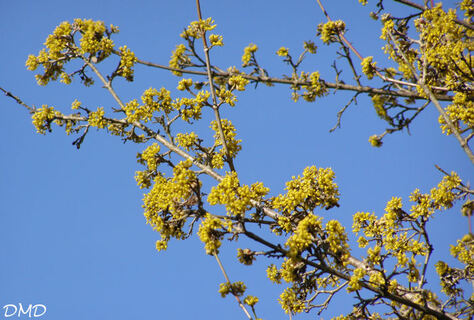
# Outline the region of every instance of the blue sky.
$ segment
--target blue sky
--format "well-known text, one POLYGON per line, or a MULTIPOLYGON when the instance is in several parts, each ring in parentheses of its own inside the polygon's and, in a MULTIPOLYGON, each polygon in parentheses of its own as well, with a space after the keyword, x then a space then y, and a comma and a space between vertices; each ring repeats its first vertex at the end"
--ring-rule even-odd
MULTIPOLYGON (((71 145, 74 137, 66 136, 61 128, 45 136, 36 134, 26 111, 6 97, 0 97, 3 116, 0 150, 0 307, 9 304, 45 304, 48 309, 43 319, 222 319, 240 319, 245 318, 232 298, 222 299, 216 290, 223 279, 214 259, 204 253, 203 246, 196 237, 184 242, 172 241, 167 252, 156 253, 155 242, 159 237, 145 222, 141 206, 143 191, 136 187, 134 172, 142 168, 136 163, 136 153, 146 147, 127 144, 102 132, 90 132, 80 151, 71 145)), ((386 126, 376 115, 367 98, 360 98, 358 105, 350 107, 342 119, 342 129, 327 133, 335 125, 337 112, 352 96, 342 92, 311 103, 292 102, 290 89, 286 86, 260 87, 240 93, 237 107, 224 109, 221 116, 233 120, 244 149, 235 163, 244 184, 262 180, 276 195, 282 191, 285 182, 308 166, 331 167, 335 172, 341 195, 341 208, 318 213, 325 218, 339 218, 350 231, 352 213, 359 211, 382 213, 386 203, 392 196, 406 197, 417 187, 426 193, 443 178, 433 165, 458 172, 467 182, 472 179, 472 166, 453 137, 441 135, 434 108, 427 109, 412 125, 411 136, 404 132, 386 137, 384 146, 378 150, 367 143, 369 136, 383 132, 386 126)), ((28 54, 37 54, 48 34, 62 21, 83 18, 100 20, 119 26, 120 32, 114 39, 117 46, 126 44, 142 59, 167 65, 172 50, 180 41, 179 34, 196 16, 195 1, 57 1, 3 1, 0 16, 0 85, 32 105, 52 105, 65 112, 75 98, 92 107, 114 105, 114 101, 100 85, 88 88, 53 83, 45 87, 37 86, 32 72, 23 67, 28 54)), ((243 48, 252 42, 259 46, 258 59, 273 76, 292 73, 274 53, 280 46, 287 46, 296 56, 305 40, 314 40, 319 47, 318 55, 310 57, 302 64, 305 71, 320 70, 325 79, 332 81, 332 51, 315 38, 316 25, 325 20, 315 1, 297 1, 214 1, 202 1, 203 17, 212 16, 218 25, 216 32, 223 35, 225 46, 212 52, 211 61, 223 68, 234 65, 240 67, 243 48)), ((229 244, 229 250, 222 250, 222 258, 232 281, 246 280, 249 294, 259 296, 258 313, 265 320, 285 317, 276 300, 281 290, 264 277, 267 260, 258 261, 254 269, 237 264, 235 244, 229 244)), ((371 55, 382 61, 381 42, 378 38, 379 23, 366 18, 370 10, 352 1, 327 1, 327 10, 334 19, 345 19, 349 29, 348 37, 363 55, 371 55)), ((119 81, 115 87, 124 101, 138 98, 148 87, 175 89, 179 79, 166 71, 137 66, 134 84, 119 81)), ((455 209, 434 218, 432 229, 437 252, 434 259, 448 259, 449 244, 467 232, 467 222, 455 209)), ((353 301, 340 299, 323 316, 326 320, 350 308, 353 301)), ((199 129, 205 131, 208 125, 202 122, 199 129)), ((338 66, 345 68, 343 61, 337 60, 338 66)))

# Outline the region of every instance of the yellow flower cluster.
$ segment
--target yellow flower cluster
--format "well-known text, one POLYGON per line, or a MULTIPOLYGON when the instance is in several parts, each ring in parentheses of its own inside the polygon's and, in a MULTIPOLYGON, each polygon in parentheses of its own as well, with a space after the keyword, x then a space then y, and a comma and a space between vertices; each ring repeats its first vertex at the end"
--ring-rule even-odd
POLYGON ((81 106, 82 103, 76 99, 72 102, 71 107, 71 109, 74 110, 78 110, 81 106))
MULTIPOLYGON (((429 252, 428 244, 415 237, 418 233, 421 238, 421 231, 409 226, 415 221, 423 226, 435 211, 450 208, 458 197, 455 191, 461 182, 459 178, 454 172, 443 178, 436 188, 431 189, 430 194, 421 194, 417 188, 410 196, 410 200, 415 203, 411 208, 409 213, 402 210, 402 199, 394 196, 387 204, 384 215, 379 219, 372 213, 360 212, 356 213, 353 218, 353 233, 363 232, 364 236, 359 237, 358 242, 361 248, 367 247, 370 242, 374 242, 374 246, 368 248, 366 260, 369 265, 381 265, 385 259, 392 257, 397 260, 396 267, 403 268, 409 282, 419 282, 420 273, 415 256, 426 256, 429 252)), ((465 263, 471 259, 474 253, 472 246, 474 241, 471 241, 471 252, 464 250, 462 245, 457 247, 452 247, 452 254, 465 263)), ((371 274, 371 282, 378 283, 382 280, 377 276, 371 274)), ((355 279, 362 274, 354 273, 355 279)))
POLYGON ((254 44, 250 44, 245 48, 244 49, 244 53, 242 57, 242 66, 244 67, 248 65, 252 58, 252 57, 257 50, 258 50, 258 46, 254 44))
POLYGON ((415 189, 410 196, 410 201, 417 203, 410 208, 412 218, 417 218, 421 216, 428 218, 433 214, 435 210, 439 210, 449 208, 451 208, 456 197, 454 190, 460 185, 461 181, 459 177, 455 172, 451 172, 451 175, 445 176, 436 188, 432 188, 429 194, 421 194, 419 190, 415 189))
MULTIPOLYGON (((32 122, 36 129, 38 133, 43 134, 45 134, 46 130, 50 130, 50 125, 57 117, 62 115, 61 112, 57 111, 52 107, 50 107, 46 105, 42 105, 42 107, 35 111, 32 116, 33 121, 32 122)), ((62 123, 59 123, 56 121, 57 125, 62 123)))
MULTIPOLYGON (((231 121, 226 119, 222 119, 221 122, 222 130, 224 134, 224 138, 227 146, 228 154, 231 158, 235 158, 240 150, 242 148, 240 144, 242 140, 235 139, 236 135, 236 130, 231 121)), ((216 146, 221 146, 222 143, 217 121, 213 120, 210 127, 215 132, 214 137, 216 146)), ((221 149, 220 155, 222 158, 225 154, 223 149, 221 149)))
POLYGON ((331 42, 336 42, 338 39, 337 35, 339 34, 343 34, 345 31, 345 25, 344 21, 338 20, 336 21, 329 21, 325 23, 321 24, 318 25, 317 30, 317 36, 321 36, 321 40, 326 44, 333 43, 331 42))
MULTIPOLYGON (((118 28, 111 25, 109 30, 102 21, 75 19, 73 23, 67 22, 62 22, 47 38, 44 44, 45 48, 41 50, 37 56, 29 55, 27 60, 26 65, 29 70, 36 70, 40 64, 44 66, 44 72, 35 76, 39 85, 46 85, 52 80, 57 80, 60 75, 62 83, 69 84, 72 82, 71 76, 64 71, 64 67, 67 62, 75 58, 80 57, 87 59, 94 57, 100 62, 111 54, 114 47, 114 43, 110 38, 111 34, 118 32, 118 28), (76 34, 80 34, 79 47, 77 47, 74 37, 76 34)), ((91 78, 84 78, 84 85, 92 84, 91 78)))
POLYGON ((240 249, 240 247, 237 251, 237 255, 239 262, 245 265, 252 265, 254 260, 256 260, 255 256, 255 252, 249 249, 240 249))
POLYGON ((349 251, 349 247, 347 235, 345 231, 345 228, 341 225, 339 221, 335 220, 331 220, 326 224, 325 228, 326 234, 327 232, 326 240, 329 244, 329 249, 333 254, 337 256, 338 261, 339 261, 343 264, 346 262, 350 254, 349 251))
POLYGON ((438 274, 440 278, 441 291, 448 295, 454 295, 459 293, 456 287, 459 281, 456 278, 456 273, 454 269, 450 267, 443 261, 438 261, 435 265, 435 269, 438 274))
POLYGON ((384 285, 385 284, 385 280, 381 272, 379 271, 373 271, 375 272, 371 272, 369 278, 369 282, 373 285, 377 287, 380 287, 384 285))
MULTIPOLYGON (((173 52, 171 58, 169 62, 169 66, 172 68, 181 69, 185 67, 191 63, 190 57, 189 56, 186 52, 187 50, 185 45, 181 44, 179 44, 173 52)), ((180 76, 183 74, 182 73, 178 71, 172 71, 174 75, 180 76)))
POLYGON ((394 34, 395 30, 395 25, 394 21, 387 16, 383 16, 382 19, 384 25, 383 25, 380 38, 386 40, 387 44, 383 48, 385 53, 388 54, 388 57, 396 62, 397 62, 399 71, 401 71, 405 79, 406 78, 413 82, 414 77, 412 73, 412 67, 416 59, 417 55, 416 50, 412 49, 404 51, 404 57, 406 57, 409 63, 408 65, 405 60, 395 49, 395 47, 391 40, 391 34, 394 34))
POLYGON ((301 254, 305 250, 312 244, 313 244, 318 234, 322 233, 322 219, 312 214, 308 214, 306 217, 299 222, 293 235, 289 237, 285 244, 289 249, 288 256, 294 258, 301 254))
POLYGON ((168 113, 172 111, 172 103, 169 91, 162 87, 159 92, 158 90, 153 88, 148 88, 143 94, 141 98, 143 105, 140 105, 136 99, 129 102, 125 105, 124 109, 126 116, 127 121, 131 123, 138 121, 142 121, 147 122, 153 117, 154 112, 165 111, 163 112, 168 113))
POLYGON ((160 151, 160 147, 157 143, 153 143, 153 144, 149 146, 141 153, 140 158, 146 163, 147 169, 148 170, 153 172, 156 171, 158 164, 157 159, 157 155, 158 155, 160 151))
POLYGON ((61 78, 60 82, 64 83, 65 84, 70 84, 72 83, 72 79, 69 74, 68 74, 65 72, 61 72, 60 76, 61 78))
POLYGON ((38 56, 29 55, 26 64, 28 70, 36 70, 39 65, 43 65, 44 69, 44 73, 42 75, 38 74, 35 76, 39 85, 46 85, 51 80, 57 80, 58 76, 64 73, 64 61, 62 61, 66 53, 66 48, 68 44, 71 31, 71 26, 69 22, 64 22, 54 30, 53 34, 49 35, 45 43, 47 51, 43 49, 39 52, 38 56))
POLYGON ((361 280, 365 277, 367 273, 366 272, 363 268, 356 268, 353 273, 350 279, 348 286, 347 291, 350 292, 354 291, 359 290, 362 288, 361 284, 361 280))
POLYGON ((304 302, 299 299, 294 289, 292 288, 286 288, 282 294, 280 296, 278 300, 286 314, 293 314, 300 313, 304 311, 305 311, 305 306, 304 302))
POLYGON ((373 237, 377 234, 380 234, 380 231, 378 231, 378 227, 376 223, 377 218, 374 213, 371 214, 367 212, 357 212, 353 217, 353 222, 352 229, 354 233, 357 233, 361 231, 359 230, 364 230, 364 234, 368 237, 373 237))
POLYGON ((369 57, 364 58, 361 63, 363 72, 367 77, 368 79, 372 79, 376 73, 376 62, 373 62, 373 57, 371 56, 367 56, 369 57))
POLYGON ((194 21, 192 21, 185 31, 184 31, 179 35, 183 38, 186 39, 193 38, 198 39, 202 37, 203 33, 207 32, 205 31, 210 31, 216 28, 217 25, 215 24, 214 20, 210 17, 204 20, 194 21))
POLYGON ((164 240, 159 240, 155 242, 157 243, 156 244, 155 247, 157 251, 165 251, 167 249, 168 245, 168 241, 164 240))
POLYGON ((257 297, 253 296, 250 296, 250 295, 246 297, 245 296, 244 303, 250 306, 251 307, 255 306, 256 302, 257 304, 259 300, 257 297))
POLYGON ((438 275, 442 276, 448 272, 449 268, 449 267, 446 263, 442 261, 438 261, 435 265, 435 269, 438 274, 438 275))
POLYGON ((389 121, 392 119, 388 116, 387 111, 384 106, 386 102, 390 99, 390 97, 376 94, 374 95, 373 95, 371 99, 375 110, 377 114, 380 118, 384 120, 389 121))
POLYGON ((457 246, 451 246, 450 253, 461 262, 467 265, 474 270, 474 236, 471 234, 466 234, 461 240, 457 240, 457 246))
POLYGON ((235 75, 237 76, 231 76, 228 80, 227 82, 231 89, 231 90, 236 89, 239 91, 244 91, 246 86, 249 82, 250 81, 246 79, 239 75, 235 75))
POLYGON ((106 28, 104 22, 100 21, 87 20, 79 19, 75 19, 74 22, 73 27, 75 30, 79 30, 82 36, 80 40, 80 52, 83 54, 89 53, 93 55, 100 51, 104 52, 103 53, 104 57, 110 55, 114 46, 113 42, 109 38, 105 36, 106 28))
MULTIPOLYGON (((474 129, 474 103, 473 99, 468 97, 467 93, 457 92, 456 93, 453 99, 453 104, 447 106, 445 110, 447 114, 458 130, 462 131, 466 129, 474 129)), ((443 117, 440 115, 438 120, 441 125, 442 132, 448 135, 452 134, 451 130, 446 123, 443 117)))
POLYGON ((426 81, 431 84, 445 85, 453 89, 463 84, 462 82, 471 81, 469 74, 474 66, 472 61, 467 62, 464 58, 467 53, 473 50, 472 39, 474 32, 456 23, 456 10, 451 9, 446 13, 442 8, 439 2, 435 7, 424 11, 421 17, 415 21, 415 25, 420 35, 420 39, 423 44, 423 57, 428 65, 437 72, 432 75, 428 74, 426 81))
MULTIPOLYGON (((161 233, 162 237, 166 242, 171 236, 179 239, 183 237, 185 233, 181 230, 183 222, 182 217, 187 208, 184 203, 194 195, 194 190, 195 186, 200 184, 194 172, 190 168, 193 163, 189 160, 178 163, 173 169, 173 177, 168 179, 164 177, 161 173, 157 174, 153 181, 153 186, 149 193, 145 194, 143 199, 145 211, 144 214, 149 224, 157 231, 161 233)), ((152 154, 156 151, 156 147, 152 146, 147 151, 146 159, 150 160, 150 164, 153 168, 152 154)), ((193 202, 188 205, 193 206, 196 202, 193 202)))
POLYGON ((367 4, 367 0, 358 0, 359 2, 360 3, 365 6, 367 4))
POLYGON ((376 265, 380 263, 381 261, 380 252, 381 254, 381 248, 379 245, 375 245, 373 248, 369 248, 367 251, 367 262, 371 265, 376 265))
MULTIPOLYGON (((227 90, 223 85, 220 89, 216 90, 216 96, 219 98, 220 102, 223 102, 228 104, 233 107, 234 105, 235 107, 235 103, 237 100, 236 96, 229 90, 227 90)), ((244 90, 245 90, 244 86, 243 89, 244 90)))
POLYGON ((246 288, 245 284, 241 281, 236 281, 238 282, 230 283, 221 283, 220 286, 219 293, 220 293, 222 297, 224 297, 231 293, 235 296, 239 297, 243 295, 246 289, 246 288))
POLYGON ((153 174, 146 170, 144 171, 136 171, 135 176, 136 177, 134 177, 137 183, 137 185, 141 188, 139 189, 148 188, 151 186, 151 182, 152 175, 153 174))
POLYGON ((66 21, 61 23, 58 27, 56 27, 52 34, 48 36, 44 44, 50 53, 48 55, 50 60, 56 60, 64 57, 64 51, 69 43, 72 30, 72 25, 66 21))
POLYGON ((104 118, 105 112, 103 107, 100 107, 96 110, 98 111, 91 112, 89 113, 89 117, 88 121, 91 126, 101 129, 105 128, 105 127, 107 123, 105 119, 104 118))
POLYGON ((381 147, 383 143, 381 139, 378 135, 373 135, 369 137, 369 143, 374 147, 381 147))
POLYGON ((267 269, 266 271, 268 279, 269 279, 273 282, 279 284, 281 283, 281 279, 282 277, 281 273, 277 267, 273 264, 271 264, 267 269))
POLYGON ((124 46, 119 48, 121 57, 120 64, 117 74, 123 77, 128 81, 133 81, 134 70, 133 69, 134 64, 138 61, 135 55, 127 46, 124 46))
POLYGON ((307 212, 311 212, 318 206, 328 209, 338 205, 339 195, 338 187, 334 181, 334 172, 329 168, 323 169, 312 166, 304 169, 302 177, 292 177, 292 180, 286 183, 287 194, 279 196, 273 199, 273 207, 282 211, 287 214, 294 213, 297 208, 301 208, 307 212))
POLYGON ((181 79, 177 87, 177 89, 181 91, 188 90, 190 89, 193 83, 192 79, 181 79))
POLYGON ((197 120, 201 118, 202 107, 209 104, 208 101, 210 94, 207 90, 199 91, 195 98, 180 98, 173 101, 172 106, 175 109, 180 111, 181 117, 184 121, 188 122, 192 119, 197 120))
POLYGON ((188 151, 197 141, 198 137, 194 132, 193 132, 185 134, 179 133, 176 136, 176 141, 178 145, 184 148, 188 151))
POLYGON ((221 35, 212 34, 209 36, 209 40, 211 44, 211 46, 223 46, 223 36, 221 35))
POLYGON ((284 57, 288 56, 289 52, 288 53, 288 48, 284 47, 282 47, 275 53, 279 56, 284 57))
POLYGON ((280 235, 281 235, 283 231, 287 233, 290 233, 293 229, 293 225, 291 220, 290 217, 283 216, 279 216, 277 222, 279 228, 276 228, 276 227, 272 230, 275 234, 280 235))
POLYGON ((301 268, 304 264, 298 261, 298 257, 291 257, 289 258, 285 258, 284 262, 282 263, 280 271, 281 273, 282 278, 288 283, 293 283, 301 281, 302 278, 300 272, 301 274, 301 268))
POLYGON ((320 80, 320 75, 317 71, 310 74, 301 71, 300 80, 303 81, 310 81, 312 85, 303 85, 302 87, 307 90, 303 94, 303 99, 308 102, 313 102, 318 97, 324 96, 327 92, 327 89, 324 84, 320 80))
POLYGON ((214 217, 208 213, 200 226, 199 225, 198 235, 200 239, 205 245, 205 249, 207 254, 211 255, 218 252, 218 250, 221 245, 221 240, 223 236, 224 232, 218 230, 223 228, 224 226, 223 222, 218 218, 214 217))
POLYGON ((72 25, 68 22, 62 22, 54 31, 52 34, 47 37, 45 44, 46 49, 42 49, 37 56, 29 55, 25 65, 26 65, 27 69, 32 71, 36 70, 39 65, 43 65, 45 73, 36 75, 36 78, 39 85, 46 85, 51 80, 55 80, 63 73, 65 60, 64 62, 63 60, 66 56, 68 44, 70 43, 71 39, 72 25))
POLYGON ((474 14, 474 1, 472 0, 462 0, 462 2, 460 4, 460 9, 466 12, 463 15, 469 18, 473 16, 474 14))
POLYGON ((236 171, 227 174, 224 178, 217 186, 212 188, 207 200, 211 205, 222 204, 226 206, 227 214, 234 216, 239 215, 244 215, 246 211, 252 208, 252 201, 261 202, 263 198, 267 195, 269 189, 264 187, 262 183, 255 183, 250 186, 246 185, 240 186, 236 171))
POLYGON ((305 41, 303 45, 304 49, 308 51, 309 53, 314 54, 317 52, 317 47, 314 42, 310 41, 305 41))
POLYGON ((152 88, 148 88, 143 94, 141 98, 143 104, 144 104, 143 108, 147 111, 144 112, 146 116, 143 119, 147 122, 151 117, 152 113, 155 111, 163 111, 166 113, 170 113, 172 110, 172 100, 170 95, 170 91, 166 90, 164 87, 159 90, 152 88))

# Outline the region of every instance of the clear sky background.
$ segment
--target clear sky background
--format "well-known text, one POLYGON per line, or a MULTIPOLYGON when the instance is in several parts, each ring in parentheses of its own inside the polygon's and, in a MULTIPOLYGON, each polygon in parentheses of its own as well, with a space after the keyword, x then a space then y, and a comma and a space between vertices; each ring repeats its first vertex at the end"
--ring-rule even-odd
MULTIPOLYGON (((136 162, 136 154, 146 146, 127 144, 102 132, 90 132, 80 151, 70 144, 75 138, 64 134, 61 128, 44 136, 36 134, 27 111, 6 97, 0 97, 2 120, 0 131, 0 308, 7 304, 45 304, 48 309, 43 319, 232 319, 245 318, 231 296, 223 300, 216 290, 224 280, 213 257, 206 256, 202 245, 196 237, 184 242, 171 241, 167 252, 157 253, 154 242, 160 238, 145 222, 141 206, 143 193, 135 184, 134 173, 142 168, 136 162)), ((426 193, 443 178, 435 168, 435 163, 448 171, 457 171, 467 182, 472 179, 472 166, 454 138, 442 135, 438 125, 436 109, 430 107, 415 120, 409 136, 405 131, 386 137, 382 149, 372 148, 368 142, 369 136, 383 132, 386 124, 377 118, 369 99, 362 98, 344 114, 341 129, 327 133, 335 125, 337 112, 352 96, 342 92, 311 103, 291 101, 291 92, 287 86, 259 87, 255 90, 250 86, 240 96, 236 108, 223 109, 223 117, 232 119, 244 146, 235 164, 244 184, 262 180, 275 196, 282 191, 285 182, 308 166, 331 167, 335 172, 341 195, 340 208, 317 213, 324 217, 340 219, 349 232, 353 214, 359 210, 382 214, 386 203, 393 196, 402 196, 408 210, 408 194, 417 187, 426 193)), ((119 26, 121 32, 113 38, 117 47, 126 44, 142 59, 167 65, 172 50, 180 41, 179 34, 196 16, 195 1, 25 1, 0 0, 0 85, 32 105, 48 104, 66 112, 75 98, 92 108, 100 106, 113 107, 115 102, 100 85, 85 89, 78 83, 68 86, 56 82, 44 87, 37 86, 32 72, 23 67, 28 54, 37 54, 46 38, 60 22, 77 18, 90 18, 119 26)), ((334 81, 332 52, 315 37, 317 24, 325 20, 315 1, 249 1, 203 0, 203 17, 212 16, 218 25, 216 32, 223 35, 225 46, 212 51, 211 61, 223 68, 234 65, 240 68, 243 48, 252 42, 259 46, 258 60, 274 76, 292 73, 275 53, 281 45, 288 47, 295 57, 300 53, 303 41, 314 40, 319 47, 319 54, 307 58, 303 65, 305 71, 320 70, 325 80, 334 81)), ((285 317, 276 300, 282 289, 266 280, 265 269, 269 262, 261 259, 254 268, 240 265, 236 259, 234 244, 222 251, 222 258, 232 281, 246 280, 249 293, 259 297, 258 312, 263 319, 280 319, 285 317)), ((370 9, 360 6, 357 0, 324 1, 332 18, 346 20, 349 31, 348 37, 364 56, 372 55, 383 65, 379 22, 368 19, 370 9)), ((436 252, 432 262, 442 259, 449 260, 449 245, 467 232, 467 220, 461 217, 458 206, 434 219, 431 226, 436 252)), ((177 77, 164 70, 156 70, 137 65, 134 83, 117 82, 116 88, 124 101, 139 98, 145 89, 167 87, 176 96, 177 77)), ((341 298, 321 317, 328 319, 352 308, 353 300, 341 298)), ((346 80, 351 78, 343 61, 337 60, 338 66, 345 69, 346 80)), ((199 128, 205 131, 209 124, 202 122, 199 128)), ((303 314, 300 319, 311 318, 303 314)))

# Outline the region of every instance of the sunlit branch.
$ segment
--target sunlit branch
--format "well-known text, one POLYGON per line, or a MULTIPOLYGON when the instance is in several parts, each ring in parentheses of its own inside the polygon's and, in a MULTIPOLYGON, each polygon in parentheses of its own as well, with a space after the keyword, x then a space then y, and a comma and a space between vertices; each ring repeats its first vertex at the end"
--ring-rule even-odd
MULTIPOLYGON (((213 254, 222 272, 227 283, 230 285, 231 283, 227 274, 217 254, 214 252, 213 254)), ((252 320, 252 317, 247 310, 238 296, 231 290, 231 292, 235 298, 239 305, 242 309, 248 318, 248 319, 252 320)))
MULTIPOLYGON (((388 299, 389 299, 413 308, 420 311, 434 316, 440 319, 459 320, 454 316, 444 312, 433 304, 428 302, 428 305, 422 305, 415 303, 416 294, 410 292, 399 286, 397 289, 397 294, 389 292, 385 289, 376 287, 365 282, 360 282, 361 286, 388 299)), ((350 281, 351 276, 338 270, 332 268, 324 264, 319 263, 300 257, 300 258, 305 264, 328 273, 344 280, 350 281)), ((250 238, 288 257, 288 251, 282 248, 281 245, 276 245, 245 229, 244 234, 250 238)), ((348 264, 360 269, 369 270, 369 272, 379 272, 375 270, 371 271, 372 269, 365 263, 349 255, 348 264)))
MULTIPOLYGON (((433 315, 441 319, 458 319, 449 314, 443 312, 431 304, 425 305, 420 305, 414 302, 416 297, 414 293, 406 292, 401 286, 397 290, 401 295, 388 292, 385 290, 371 285, 365 282, 361 282, 361 286, 373 292, 392 300, 408 306, 427 314, 433 315)), ((158 134, 154 133, 148 128, 139 122, 134 122, 132 125, 143 130, 149 134, 152 134, 155 139, 174 152, 186 159, 190 159, 194 164, 216 180, 220 181, 224 178, 207 166, 196 161, 193 157, 158 134)), ((304 263, 315 268, 323 271, 347 281, 350 280, 350 276, 342 272, 332 268, 324 264, 317 263, 304 258, 300 258, 304 263)), ((284 255, 288 256, 288 251, 279 245, 274 244, 249 231, 245 230, 242 232, 248 237, 284 255)), ((362 268, 370 272, 371 268, 365 263, 350 255, 347 261, 349 265, 358 268, 362 268)), ((89 118, 80 115, 61 115, 56 117, 57 120, 82 121, 86 122, 89 118)), ((263 207, 254 201, 253 205, 260 208, 266 215, 274 219, 278 219, 278 213, 268 208, 263 207)), ((107 122, 119 124, 124 126, 131 125, 125 120, 104 118, 107 122)), ((19 104, 24 105, 21 100, 13 99, 19 104)), ((379 272, 374 270, 373 272, 379 272)))
MULTIPOLYGON (((404 97, 425 100, 426 98, 413 91, 405 90, 388 90, 365 86, 351 85, 343 83, 336 83, 328 82, 323 80, 322 81, 327 88, 340 90, 353 91, 364 93, 384 95, 400 97, 404 97)), ((276 84, 296 85, 303 86, 311 86, 311 81, 296 80, 287 78, 265 77, 261 75, 257 76, 241 73, 239 75, 246 79, 257 82, 264 82, 276 84)), ((189 74, 192 74, 202 76, 207 76, 207 72, 201 71, 182 69, 175 68, 146 61, 137 58, 137 63, 161 69, 189 74)), ((452 101, 452 96, 445 94, 436 94, 437 99, 441 101, 452 101)), ((212 72, 212 76, 228 77, 232 76, 232 73, 226 72, 212 72)), ((411 85, 416 86, 416 83, 411 85)))
POLYGON ((35 109, 34 108, 29 106, 22 101, 21 99, 14 95, 10 92, 6 90, 1 87, 0 86, 0 90, 7 96, 13 99, 19 104, 23 106, 29 110, 31 114, 32 113, 33 113, 35 109))
MULTIPOLYGON (((201 30, 202 34, 203 46, 205 55, 207 76, 209 81, 209 85, 213 102, 212 107, 217 124, 220 137, 224 151, 226 155, 227 161, 232 172, 236 170, 235 169, 233 161, 228 150, 227 144, 224 133, 222 127, 222 123, 217 102, 216 94, 213 80, 213 76, 211 70, 211 66, 209 52, 209 48, 207 44, 206 37, 206 30, 201 30)), ((201 22, 202 20, 202 16, 201 11, 200 4, 199 0, 196 0, 196 4, 198 13, 198 17, 201 22)))
MULTIPOLYGON (((415 87, 418 85, 413 83, 399 80, 387 77, 383 75, 376 69, 375 70, 376 74, 384 81, 389 82, 396 84, 403 85, 411 87, 415 87)), ((338 32, 338 35, 342 40, 356 55, 361 61, 365 59, 362 56, 355 48, 346 38, 342 32, 338 32)), ((320 0, 316 0, 321 9, 328 20, 328 21, 332 21, 329 15, 320 0)), ((441 87, 433 87, 434 89, 444 91, 448 91, 449 89, 441 87)))
MULTIPOLYGON (((414 8, 418 9, 422 11, 425 11, 427 8, 411 1, 407 0, 393 0, 393 1, 401 3, 414 8)), ((458 24, 461 25, 469 29, 474 30, 474 25, 467 23, 464 21, 456 19, 457 20, 453 20, 458 24)))
POLYGON ((462 137, 454 124, 446 113, 445 111, 432 91, 424 82, 420 81, 420 77, 409 61, 405 54, 400 48, 398 44, 394 38, 391 32, 388 32, 389 35, 397 50, 400 54, 406 63, 409 67, 413 75, 419 83, 423 90, 429 97, 429 98, 433 103, 438 111, 441 115, 449 128, 459 142, 462 148, 465 152, 474 165, 474 155, 471 150, 466 140, 462 137))

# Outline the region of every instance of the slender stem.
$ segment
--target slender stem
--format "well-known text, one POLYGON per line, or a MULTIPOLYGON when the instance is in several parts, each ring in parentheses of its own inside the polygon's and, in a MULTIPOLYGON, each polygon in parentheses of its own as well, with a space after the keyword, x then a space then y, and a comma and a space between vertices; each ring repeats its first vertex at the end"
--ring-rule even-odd
MULTIPOLYGON (((206 65, 207 75, 209 82, 213 104, 212 106, 217 124, 219 133, 222 143, 225 154, 231 171, 235 171, 235 166, 234 168, 233 160, 230 155, 225 137, 222 126, 222 123, 219 111, 219 107, 217 101, 211 68, 209 53, 209 48, 207 44, 206 35, 206 30, 201 30, 202 34, 201 34, 203 42, 204 51, 206 60, 206 65)), ((198 17, 200 21, 202 21, 202 17, 200 5, 200 1, 196 0, 196 4, 198 13, 198 17)))
MULTIPOLYGON (((231 283, 227 274, 217 254, 214 251, 214 254, 213 254, 222 272, 227 283, 231 284, 231 283)), ((241 301, 240 298, 231 291, 237 301, 239 305, 242 309, 248 318, 251 320, 253 319, 241 301)))
POLYGON ((100 72, 95 66, 94 64, 88 61, 89 60, 82 56, 81 57, 84 61, 94 72, 97 75, 104 85, 104 86, 109 92, 113 97, 122 109, 126 108, 124 104, 113 89, 110 81, 106 81, 106 80, 100 72))
POLYGON ((29 106, 30 105, 25 104, 20 98, 14 95, 10 92, 6 90, 1 87, 0 86, 0 90, 4 92, 5 95, 12 98, 19 104, 23 106, 28 109, 30 113, 32 113, 34 112, 34 108, 29 106))
MULTIPOLYGON (((393 96, 404 97, 425 100, 426 98, 413 91, 403 90, 387 90, 375 88, 368 86, 357 86, 341 83, 335 83, 323 81, 325 86, 332 89, 352 91, 375 94, 393 96)), ((306 81, 281 78, 256 76, 247 74, 238 74, 246 79, 257 82, 264 82, 293 85, 311 85, 310 81, 306 81)), ((137 63, 161 69, 203 76, 207 76, 207 72, 174 68, 138 59, 137 58, 137 63)), ((453 100, 452 96, 441 94, 437 94, 436 96, 439 101, 451 101, 453 100)), ((212 76, 228 77, 232 75, 227 72, 212 72, 212 76)), ((416 84, 412 83, 403 83, 407 86, 416 87, 416 84)), ((448 88, 438 88, 441 90, 447 92, 448 88)))

